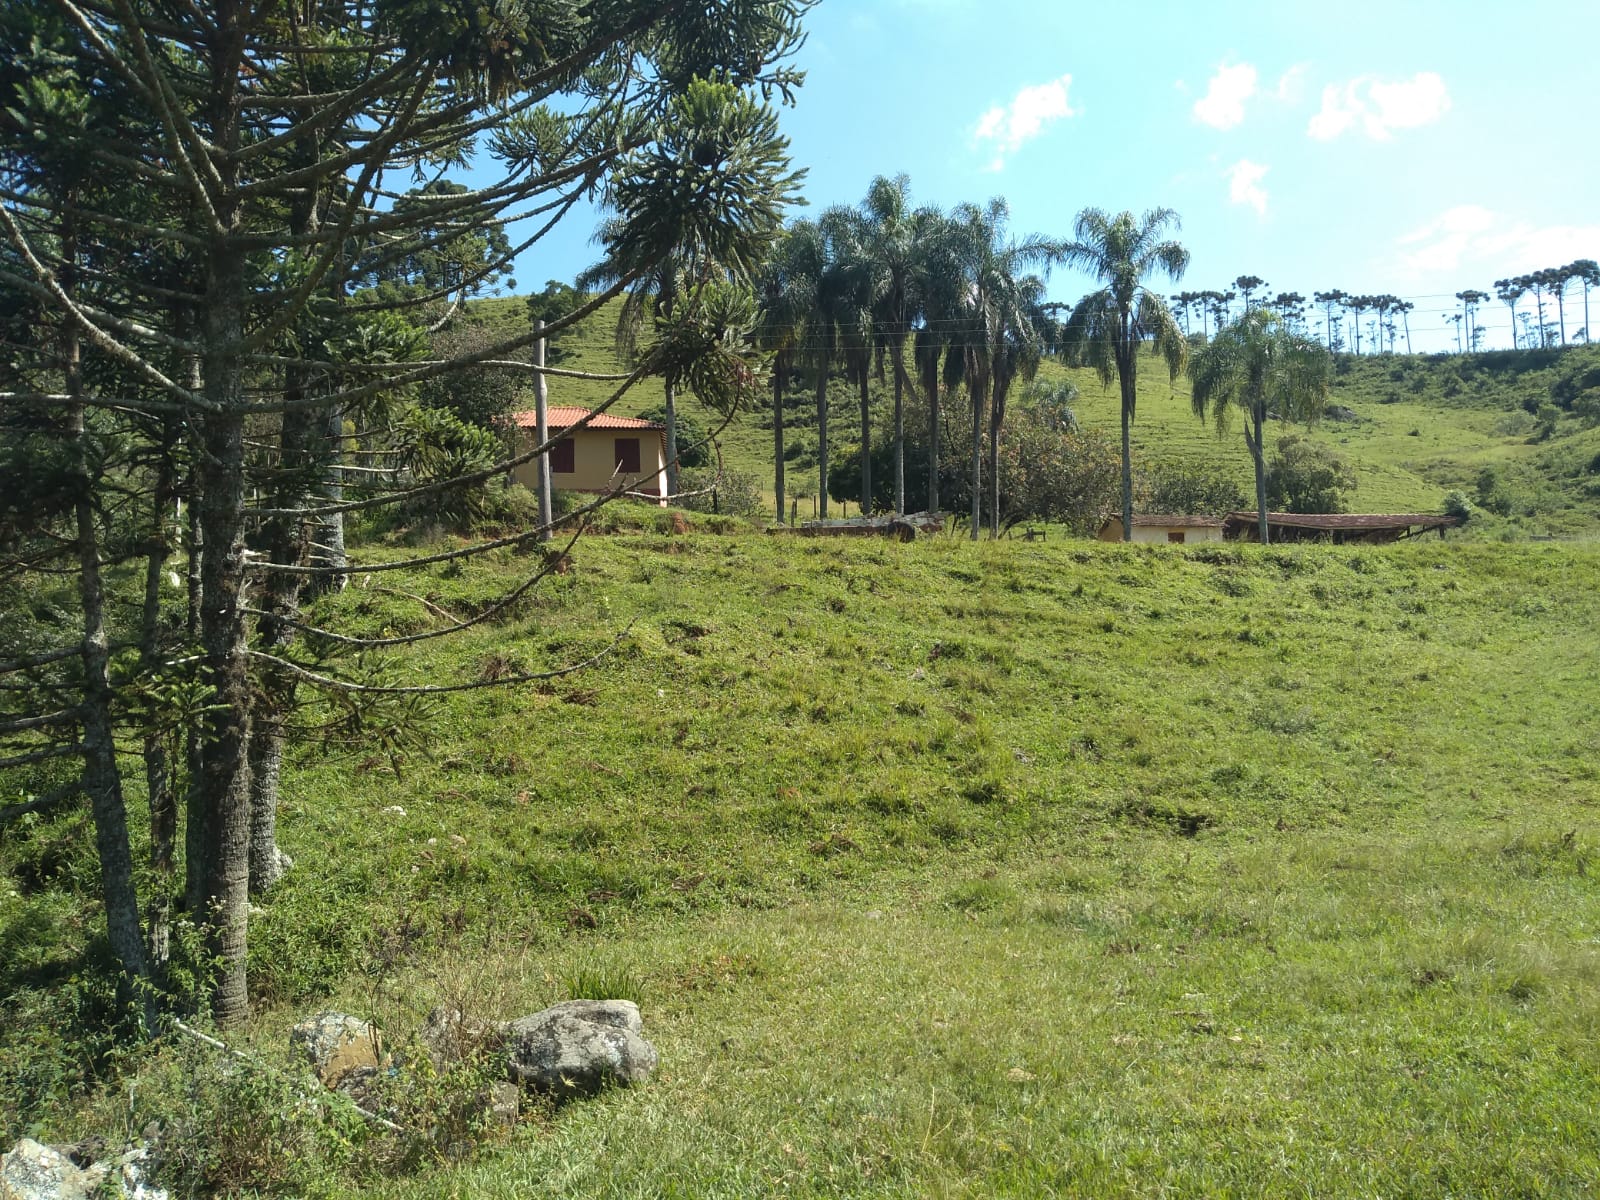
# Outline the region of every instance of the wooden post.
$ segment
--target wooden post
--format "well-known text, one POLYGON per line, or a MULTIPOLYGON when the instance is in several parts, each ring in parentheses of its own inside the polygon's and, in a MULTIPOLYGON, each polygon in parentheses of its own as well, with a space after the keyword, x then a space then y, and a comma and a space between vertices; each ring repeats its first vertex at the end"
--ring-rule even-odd
MULTIPOLYGON (((536 486, 540 529, 538 540, 542 543, 548 543, 553 535, 551 530, 553 507, 549 454, 547 450, 535 458, 536 486)), ((536 445, 544 446, 548 438, 547 397, 546 377, 541 369, 534 373, 536 427, 535 431, 536 445)), ((533 345, 533 363, 538 368, 545 367, 546 343, 542 333, 546 323, 540 318, 535 320, 535 332, 540 335, 533 345)))

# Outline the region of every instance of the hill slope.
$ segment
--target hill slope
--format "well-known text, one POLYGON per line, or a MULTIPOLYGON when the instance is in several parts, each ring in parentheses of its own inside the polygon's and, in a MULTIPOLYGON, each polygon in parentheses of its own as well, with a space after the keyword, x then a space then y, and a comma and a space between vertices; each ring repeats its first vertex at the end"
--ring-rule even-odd
MULTIPOLYGON (((1359 485, 1349 500, 1354 511, 1440 511, 1448 491, 1462 490, 1477 504, 1484 470, 1495 476, 1483 497, 1502 510, 1482 513, 1477 532, 1510 535, 1592 536, 1600 530, 1600 431, 1567 416, 1548 439, 1536 439, 1532 410, 1545 401, 1562 356, 1559 352, 1506 352, 1469 356, 1343 357, 1330 403, 1355 414, 1352 420, 1325 419, 1309 436, 1336 449, 1355 469, 1359 485)), ((1135 453, 1144 461, 1225 464, 1248 494, 1254 490, 1249 458, 1237 429, 1223 439, 1191 413, 1187 379, 1170 386, 1155 358, 1141 363, 1139 415, 1134 427, 1135 453)), ((770 498, 772 483, 771 417, 768 409, 742 415, 721 438, 728 467, 755 475, 770 498)), ((789 470, 791 492, 814 493, 815 421, 809 387, 797 387, 786 407, 789 442, 800 454, 789 470)), ((1077 416, 1088 426, 1111 434, 1120 427, 1116 388, 1103 389, 1091 371, 1045 364, 1041 378, 1067 380, 1080 389, 1077 416)), ((574 367, 597 372, 617 371, 614 338, 616 304, 575 329, 564 342, 574 367)), ((830 386, 835 457, 849 456, 858 444, 855 391, 836 379, 830 386)), ((525 318, 521 299, 477 302, 473 320, 517 324, 525 318)), ((593 405, 609 394, 604 384, 560 380, 552 392, 561 402, 593 405)), ((660 383, 650 380, 621 404, 630 415, 661 404, 660 383)), ((887 389, 874 383, 876 436, 887 436, 891 407, 887 389)), ((684 399, 684 411, 704 424, 709 417, 691 396, 684 399)))
MULTIPOLYGON (((1107 546, 1066 542, 846 544, 775 537, 629 534, 580 543, 573 566, 496 624, 395 657, 391 679, 442 683, 579 660, 622 639, 600 666, 540 688, 443 696, 417 737, 335 753, 308 744, 286 770, 280 837, 299 865, 251 923, 262 1055, 300 1012, 331 1005, 372 1013, 399 1039, 437 1002, 504 1017, 577 992, 637 997, 664 1062, 652 1084, 536 1119, 488 1159, 400 1181, 339 1182, 314 1155, 252 1158, 293 1172, 288 1191, 435 1196, 1148 1194, 1152 1180, 1183 1194, 1394 1194, 1422 1179, 1451 1194, 1576 1193, 1600 1168, 1586 1125, 1600 1100, 1600 891, 1595 886, 1600 740, 1591 669, 1600 656, 1600 560, 1588 547, 1422 544, 1374 549, 1107 546)), ((0 942, 24 948, 6 982, 19 1014, 63 1002, 36 982, 76 971, 93 872, 55 867, 59 885, 23 884, 27 862, 81 862, 91 840, 80 820, 64 818, 22 830, 2 847, 18 884, 0 898, 0 942)), ((510 554, 469 570, 441 564, 322 600, 359 630, 405 632, 475 608, 533 564, 510 554)), ((149 1082, 103 1100, 130 1129, 170 1116, 163 1088, 149 1082)), ((0 1032, 0 1068, 17 1061, 32 1024, 0 1032)))

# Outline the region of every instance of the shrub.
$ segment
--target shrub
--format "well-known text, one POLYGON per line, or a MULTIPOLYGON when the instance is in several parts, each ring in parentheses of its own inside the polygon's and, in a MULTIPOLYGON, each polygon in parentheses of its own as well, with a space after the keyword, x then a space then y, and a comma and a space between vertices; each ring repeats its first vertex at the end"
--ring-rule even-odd
POLYGON ((1228 470, 1218 466, 1159 462, 1147 468, 1143 482, 1142 506, 1147 512, 1219 516, 1246 508, 1248 503, 1244 490, 1228 470))
POLYGON ((1347 511, 1346 493, 1356 488, 1355 471, 1331 449, 1298 435, 1290 435, 1280 439, 1267 465, 1266 482, 1267 497, 1270 508, 1295 513, 1338 513, 1347 511))
POLYGON ((692 511, 758 519, 766 511, 759 480, 753 473, 707 470, 685 470, 680 475, 681 506, 692 511))

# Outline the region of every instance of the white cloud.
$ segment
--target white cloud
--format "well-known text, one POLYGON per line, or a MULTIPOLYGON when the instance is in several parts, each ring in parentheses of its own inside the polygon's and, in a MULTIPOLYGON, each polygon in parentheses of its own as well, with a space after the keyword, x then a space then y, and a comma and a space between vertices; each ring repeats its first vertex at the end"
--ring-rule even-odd
POLYGON ((1587 255, 1600 240, 1600 225, 1579 226, 1571 225, 1538 226, 1471 204, 1450 208, 1430 222, 1398 238, 1397 245, 1406 248, 1400 257, 1400 266, 1412 276, 1475 269, 1486 275, 1508 276, 1562 263, 1587 255))
POLYGON ((1301 63, 1291 67, 1281 75, 1274 90, 1274 98, 1281 103, 1296 104, 1303 98, 1305 87, 1305 77, 1309 69, 1308 64, 1301 63))
POLYGON ((1307 129, 1308 136, 1316 140, 1331 140, 1358 126, 1369 138, 1379 141, 1391 140, 1394 130, 1417 128, 1437 122, 1450 110, 1452 100, 1442 77, 1433 72, 1420 72, 1408 80, 1384 82, 1368 76, 1359 77, 1342 85, 1329 85, 1323 89, 1321 110, 1312 117, 1307 129))
POLYGON ((1220 130, 1232 128, 1244 121, 1245 102, 1257 93, 1258 74, 1256 68, 1248 63, 1220 66, 1209 82, 1206 94, 1194 104, 1192 110, 1195 118, 1202 123, 1220 130))
POLYGON ((1268 203, 1268 194, 1260 184, 1271 168, 1246 159, 1242 159, 1227 169, 1225 174, 1229 181, 1229 198, 1232 203, 1251 207, 1261 216, 1265 215, 1268 203))
POLYGON ((1004 167, 1006 159, 1023 145, 1041 134, 1046 126, 1057 120, 1078 115, 1079 111, 1071 106, 1068 95, 1072 76, 1067 74, 1048 83, 1023 87, 1008 105, 998 105, 985 112, 979 120, 974 133, 974 143, 994 150, 988 169, 997 172, 1004 167))

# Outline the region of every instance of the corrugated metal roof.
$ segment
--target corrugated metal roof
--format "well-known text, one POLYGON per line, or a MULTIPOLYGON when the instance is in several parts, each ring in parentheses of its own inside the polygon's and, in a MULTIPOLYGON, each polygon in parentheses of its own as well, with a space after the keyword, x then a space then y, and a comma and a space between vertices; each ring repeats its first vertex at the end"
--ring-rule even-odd
MULTIPOLYGON (((665 425, 643 419, 617 416, 607 412, 594 417, 585 428, 607 430, 648 430, 665 431, 665 425)), ((593 410, 580 406, 549 406, 547 410, 547 426, 554 430, 569 428, 590 415, 593 410)), ((533 410, 515 413, 513 419, 518 428, 536 428, 536 415, 533 410)))
MULTIPOLYGON (((1268 512, 1267 517, 1269 524, 1292 528, 1331 530, 1372 530, 1450 527, 1461 523, 1460 518, 1438 514, 1303 514, 1268 512)), ((1257 524, 1258 513, 1251 511, 1230 513, 1227 519, 1228 524, 1257 524)))

